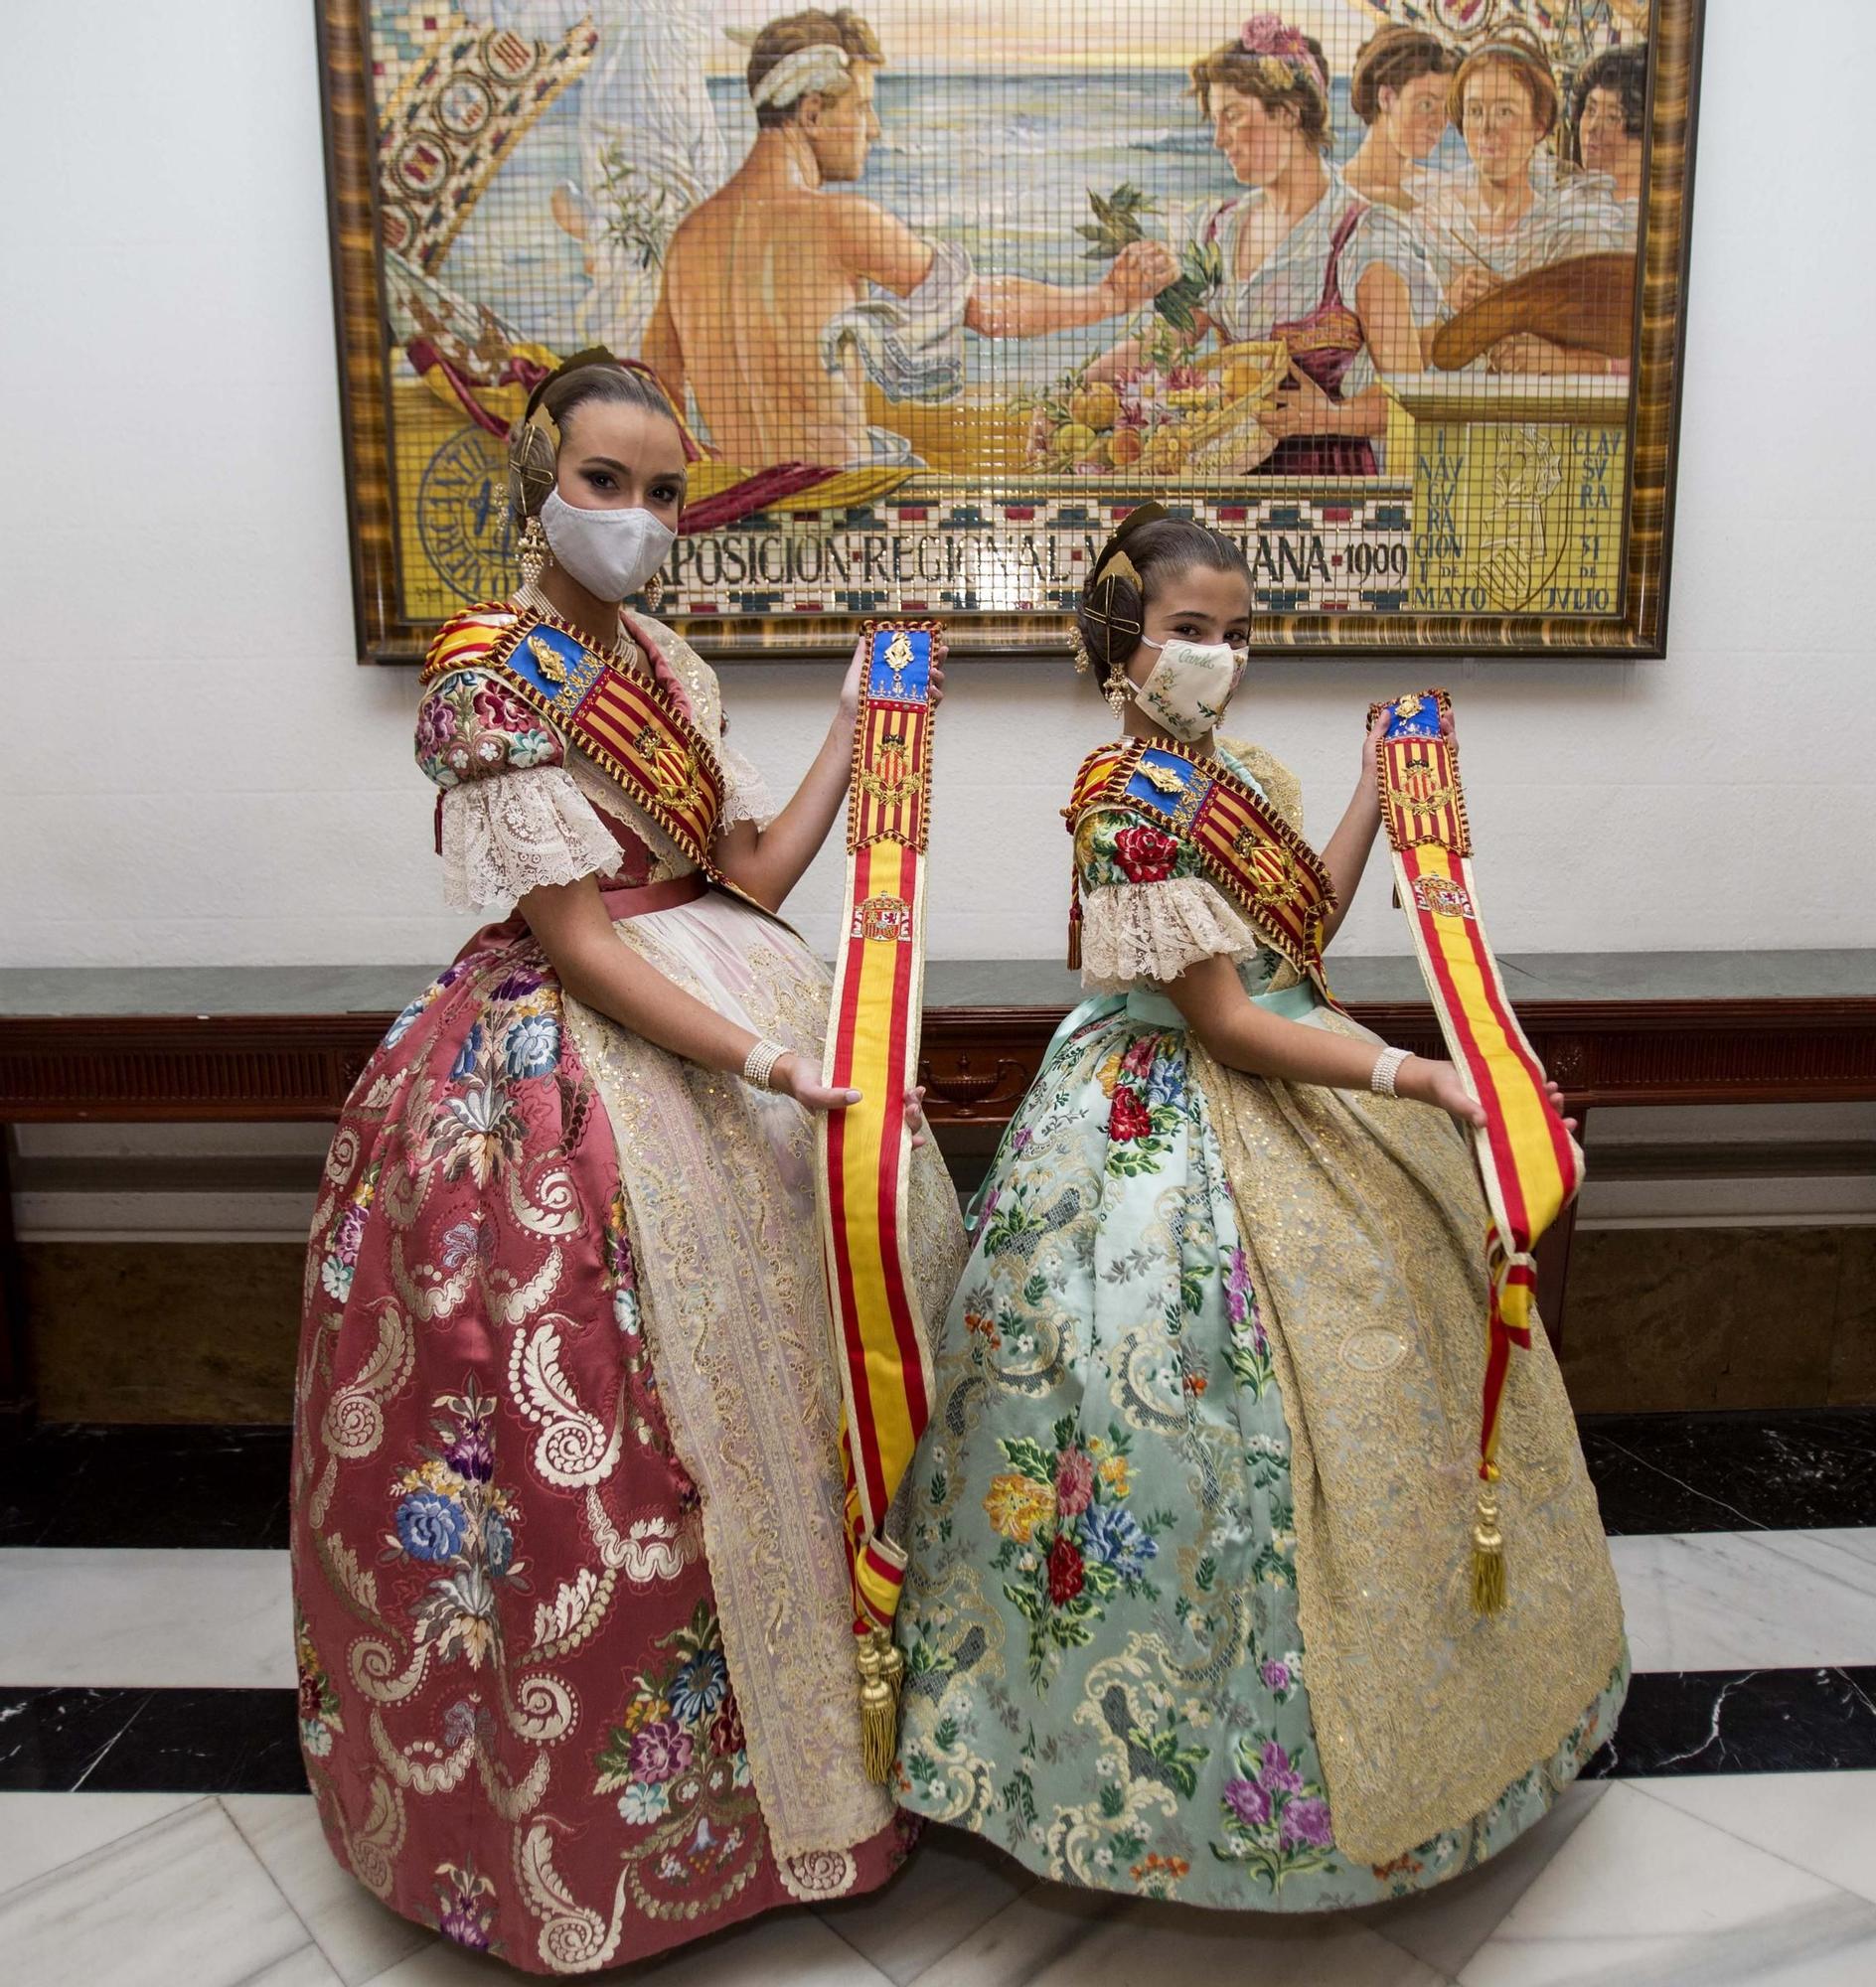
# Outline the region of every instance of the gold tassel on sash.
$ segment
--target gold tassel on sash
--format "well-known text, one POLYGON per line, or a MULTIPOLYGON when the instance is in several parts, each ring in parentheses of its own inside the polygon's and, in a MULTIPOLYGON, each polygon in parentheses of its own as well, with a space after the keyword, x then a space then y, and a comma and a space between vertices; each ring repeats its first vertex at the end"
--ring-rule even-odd
POLYGON ((1496 1486, 1497 1472, 1493 1464, 1479 1488, 1471 1565, 1471 1589, 1473 1609, 1482 1616, 1501 1613, 1506 1605, 1506 1581, 1496 1486))
POLYGON ((889 1779, 896 1751, 899 1704, 904 1663, 888 1629, 869 1629, 859 1642, 860 1691, 863 1768, 869 1780, 882 1784, 889 1779))

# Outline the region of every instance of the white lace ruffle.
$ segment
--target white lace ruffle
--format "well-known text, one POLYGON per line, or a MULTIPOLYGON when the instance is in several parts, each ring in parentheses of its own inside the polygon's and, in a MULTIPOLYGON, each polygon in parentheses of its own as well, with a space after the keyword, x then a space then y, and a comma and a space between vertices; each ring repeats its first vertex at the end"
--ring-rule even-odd
POLYGON ((718 828, 726 828, 744 820, 754 821, 759 829, 766 829, 779 812, 773 801, 762 775, 746 757, 722 740, 717 744, 717 755, 724 779, 725 795, 718 828))
POLYGON ((563 767, 541 767, 498 774, 448 790, 443 794, 442 844, 445 904, 451 911, 468 911, 510 903, 533 888, 568 883, 616 869, 622 858, 621 848, 563 767))
POLYGON ((1238 958, 1256 950, 1258 940, 1239 913, 1210 882, 1198 876, 1101 886, 1085 894, 1082 908, 1081 947, 1084 984, 1097 989, 1118 991, 1142 980, 1168 983, 1201 959, 1222 955, 1238 958))

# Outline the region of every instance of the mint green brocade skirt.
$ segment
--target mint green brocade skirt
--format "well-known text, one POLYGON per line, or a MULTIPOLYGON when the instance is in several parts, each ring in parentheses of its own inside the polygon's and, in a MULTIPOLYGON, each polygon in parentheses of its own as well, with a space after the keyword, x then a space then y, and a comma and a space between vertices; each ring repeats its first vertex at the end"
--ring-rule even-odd
MULTIPOLYGON (((982 1835, 1042 1876, 1066 1883, 1228 1910, 1305 1911, 1357 1907, 1428 1888, 1485 1861, 1540 1818, 1612 1732, 1628 1686, 1628 1654, 1554 1754, 1534 1759, 1475 1817, 1377 1867, 1342 1855, 1312 1717, 1310 1652, 1299 1629, 1295 1526, 1284 1402, 1205 1093, 1192 1074, 1183 1020, 1165 997, 1139 992, 1087 1000, 1063 1023, 971 1214, 972 1254, 943 1329, 931 1426, 915 1466, 905 1524, 911 1559, 898 1619, 907 1664, 898 1780, 906 1808, 982 1835)), ((1254 997, 1266 1008, 1306 1022, 1320 1007, 1309 986, 1254 997)))

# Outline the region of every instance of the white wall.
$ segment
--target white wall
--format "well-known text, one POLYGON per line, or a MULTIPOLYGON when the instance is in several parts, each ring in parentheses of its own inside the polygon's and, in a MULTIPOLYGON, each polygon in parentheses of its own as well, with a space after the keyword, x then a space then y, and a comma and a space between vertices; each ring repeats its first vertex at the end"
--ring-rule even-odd
MULTIPOLYGON (((0 957, 10 964, 439 961, 465 927, 438 912, 427 790, 409 762, 410 675, 354 668, 313 29, 308 0, 92 0, 76 39, 69 10, 36 4, 8 20, 12 103, 0 129, 0 253, 9 299, 0 319, 0 521, 11 708, 0 785, 0 957)), ((1876 691, 1869 627, 1872 375, 1862 356, 1876 308, 1871 257, 1857 250, 1867 77, 1876 68, 1876 13, 1862 0, 1804 0, 1804 59, 1770 60, 1761 9, 1719 0, 1709 9, 1669 660, 1656 665, 1481 665, 1447 672, 1461 704, 1471 800, 1495 940, 1505 950, 1876 945, 1871 834, 1876 691)), ((1049 956, 1060 944, 1067 856, 1056 809, 1106 713, 1064 666, 959 667, 942 728, 933 949, 947 956, 1049 956)), ((1261 665, 1239 722, 1304 773, 1320 837, 1352 786, 1364 702, 1423 680, 1417 666, 1261 665)), ((780 783, 809 758, 836 689, 832 669, 761 665, 728 673, 737 740, 780 783)), ((1363 953, 1406 949, 1378 877, 1356 909, 1343 944, 1363 953)), ((797 903, 812 938, 829 940, 838 877, 824 858, 797 903)))

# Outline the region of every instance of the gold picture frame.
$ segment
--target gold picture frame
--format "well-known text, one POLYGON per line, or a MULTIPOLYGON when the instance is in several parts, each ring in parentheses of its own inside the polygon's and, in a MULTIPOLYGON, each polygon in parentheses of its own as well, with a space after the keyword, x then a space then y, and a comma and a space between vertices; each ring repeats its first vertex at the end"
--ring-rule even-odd
MULTIPOLYGON (((845 655, 864 622, 880 614, 943 615, 957 658, 1065 654, 1076 565, 1130 504, 1152 498, 1244 535, 1260 589, 1252 645, 1308 659, 1392 654, 1515 658, 1659 658, 1665 647, 1703 0, 1590 0, 1590 9, 1646 19, 1646 133, 1625 369, 1607 378, 1485 375, 1435 369, 1384 380, 1396 471, 1393 478, 1259 479, 1128 473, 1116 431, 1094 477, 1054 460, 973 476, 922 463, 908 501, 818 513, 802 505, 778 527, 764 512, 681 544, 680 567, 697 583, 668 590, 663 612, 712 661, 845 655), (1470 449, 1472 511, 1460 522, 1440 501, 1441 447, 1470 449), (835 608, 806 612, 799 603, 825 573, 835 608), (722 575, 737 559, 756 590, 737 592, 722 575), (1579 500, 1604 506, 1593 541, 1579 500)), ((373 0, 317 0, 336 324, 359 661, 375 665, 417 662, 447 605, 505 589, 496 417, 455 413, 435 377, 417 383, 395 325, 386 250, 391 131, 374 91, 373 0), (416 404, 427 427, 399 462, 399 409, 416 404), (446 587, 415 567, 455 561, 446 587), (434 437, 451 423, 459 470, 434 437), (420 539, 412 516, 443 521, 420 539)), ((1439 16, 1441 8, 1366 0, 1373 16, 1439 16)), ((508 154, 492 139, 480 165, 484 186, 508 154)), ((1489 0, 1483 14, 1522 15, 1526 0, 1489 0)), ((437 21, 474 26, 444 10, 437 21)))

